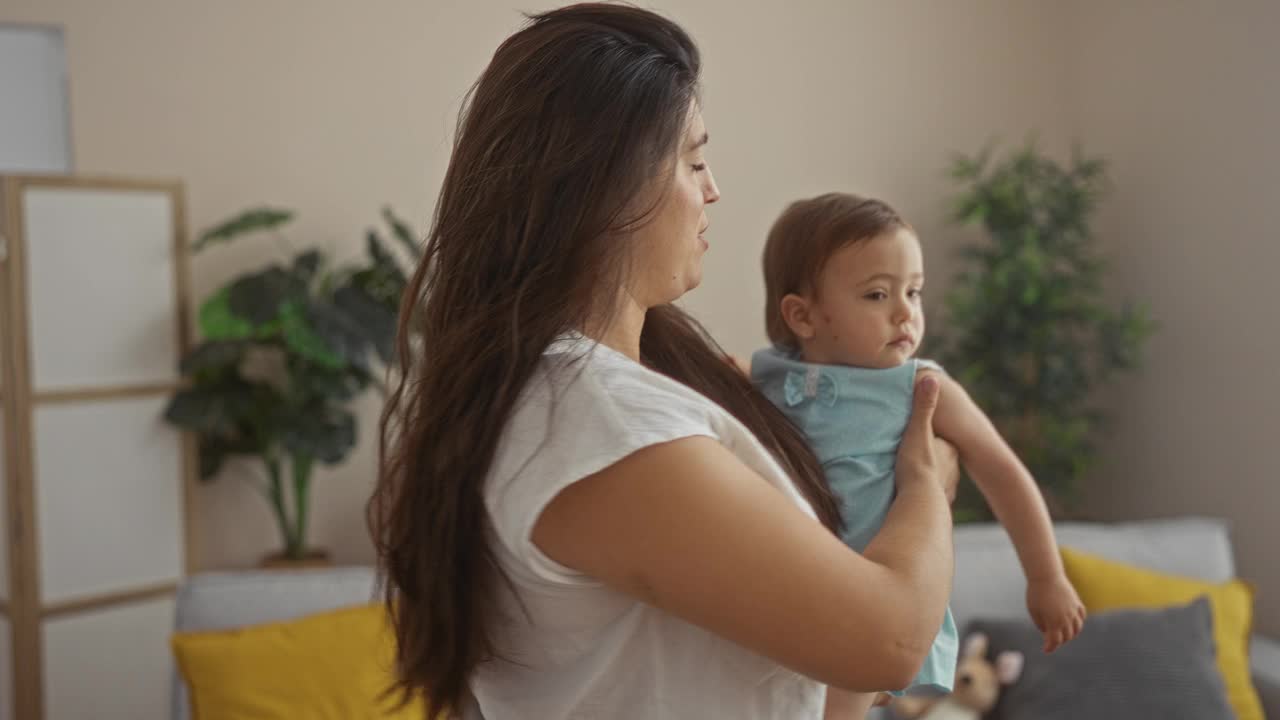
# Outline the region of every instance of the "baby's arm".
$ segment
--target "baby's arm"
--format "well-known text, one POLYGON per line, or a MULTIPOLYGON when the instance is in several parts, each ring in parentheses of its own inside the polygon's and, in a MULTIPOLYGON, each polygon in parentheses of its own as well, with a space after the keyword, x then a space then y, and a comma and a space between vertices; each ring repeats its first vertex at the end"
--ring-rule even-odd
POLYGON ((1034 620, 1046 636, 1046 650, 1050 651, 1077 635, 1084 620, 1084 608, 1066 577, 1045 503, 1032 475, 1000 435, 990 420, 955 380, 939 373, 941 391, 934 421, 935 432, 958 447, 961 461, 1011 538, 1028 581, 1028 604, 1034 620))

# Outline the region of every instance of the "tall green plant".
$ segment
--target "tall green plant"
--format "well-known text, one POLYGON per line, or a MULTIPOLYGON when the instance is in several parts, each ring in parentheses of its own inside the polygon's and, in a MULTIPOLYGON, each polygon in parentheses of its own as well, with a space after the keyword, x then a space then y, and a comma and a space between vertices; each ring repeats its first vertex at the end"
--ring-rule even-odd
MULTIPOLYGON (((950 174, 962 188, 955 202, 953 221, 985 229, 985 241, 962 248, 963 266, 947 298, 938 356, 987 413, 1042 486, 1055 513, 1070 512, 1077 499, 1078 481, 1088 472, 1095 457, 1094 438, 1105 418, 1093 403, 1097 390, 1119 370, 1134 370, 1139 364, 1141 347, 1154 328, 1147 312, 1139 306, 1109 304, 1103 287, 1106 265, 1095 245, 1089 224, 1107 187, 1106 162, 1076 152, 1064 167, 1029 144, 996 161, 989 148, 975 156, 958 157, 950 174)), ((957 519, 989 519, 990 511, 970 483, 965 485, 957 502, 957 519)))
MULTIPOLYGON (((357 421, 349 406, 356 396, 379 381, 392 354, 399 297, 405 287, 405 274, 377 232, 370 229, 366 242, 367 260, 359 266, 331 268, 325 253, 312 248, 231 280, 203 302, 198 314, 202 342, 182 359, 181 370, 188 383, 170 399, 164 418, 198 435, 201 479, 212 479, 231 456, 248 456, 260 462, 265 474, 258 486, 277 520, 285 558, 300 559, 306 554, 312 471, 316 463, 335 464, 346 458, 357 440, 357 421)), ((246 211, 200 235, 195 251, 250 235, 275 235, 294 218, 290 211, 265 208, 246 211)), ((413 258, 420 254, 408 227, 386 209, 383 217, 413 258)))

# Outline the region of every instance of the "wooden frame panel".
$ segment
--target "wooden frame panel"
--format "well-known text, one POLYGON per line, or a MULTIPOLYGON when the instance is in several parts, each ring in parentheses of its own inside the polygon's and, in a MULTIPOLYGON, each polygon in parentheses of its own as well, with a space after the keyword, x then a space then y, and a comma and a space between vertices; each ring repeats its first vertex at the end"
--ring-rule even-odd
MULTIPOLYGON (((40 606, 40 557, 36 524, 32 430, 36 405, 98 402, 111 399, 168 395, 181 385, 175 382, 95 387, 77 387, 34 393, 31 382, 30 314, 27 263, 24 244, 23 194, 29 189, 121 190, 163 192, 171 198, 175 331, 179 356, 192 347, 189 254, 185 231, 186 215, 180 182, 55 175, 0 175, 0 398, 4 411, 4 460, 0 472, 0 492, 5 492, 10 538, 0 539, 9 558, 10 590, 7 603, 0 603, 0 612, 9 620, 12 639, 12 717, 36 720, 44 717, 42 625, 45 621, 114 606, 147 601, 175 593, 176 583, 169 582, 40 606)), ((182 439, 183 572, 196 572, 194 505, 198 466, 194 436, 185 433, 182 439)))

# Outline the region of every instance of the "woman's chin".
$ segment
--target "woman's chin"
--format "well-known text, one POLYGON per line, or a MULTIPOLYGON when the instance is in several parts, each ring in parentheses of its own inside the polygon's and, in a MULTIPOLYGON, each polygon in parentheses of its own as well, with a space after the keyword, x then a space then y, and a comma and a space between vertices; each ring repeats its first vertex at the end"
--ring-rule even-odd
POLYGON ((702 271, 699 265, 686 279, 686 286, 682 294, 690 292, 700 286, 702 278, 702 271))
POLYGON ((701 260, 697 259, 678 277, 673 279, 675 286, 674 290, 681 296, 697 288, 701 284, 703 277, 703 270, 701 260))

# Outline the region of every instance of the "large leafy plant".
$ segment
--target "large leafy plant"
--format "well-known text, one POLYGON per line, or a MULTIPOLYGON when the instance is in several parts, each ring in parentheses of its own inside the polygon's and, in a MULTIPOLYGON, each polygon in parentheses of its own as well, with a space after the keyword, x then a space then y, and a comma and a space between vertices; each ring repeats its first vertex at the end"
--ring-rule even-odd
MULTIPOLYGON (((1060 165, 1030 143, 999 160, 993 160, 991 149, 955 160, 951 175, 961 187, 952 217, 958 224, 981 226, 986 239, 962 249, 964 265, 948 294, 938 356, 986 412, 1041 485, 1055 514, 1071 511, 1077 500, 1079 480, 1089 471, 1095 456, 1094 440, 1105 418, 1094 403, 1098 391, 1117 371, 1137 368, 1141 347, 1154 328, 1143 307, 1111 302, 1104 287, 1106 265, 1095 244, 1089 224, 1107 186, 1105 162, 1075 152, 1068 165, 1060 165)), ((971 484, 964 484, 957 502, 958 520, 988 519, 990 511, 971 484)))
MULTIPOLYGON (((306 555, 311 478, 316 463, 335 464, 347 457, 357 439, 357 420, 350 407, 354 398, 372 385, 380 386, 394 343, 398 305, 407 275, 376 229, 368 232, 363 264, 332 268, 324 251, 309 249, 229 281, 201 304, 198 321, 202 341, 180 363, 186 383, 171 399, 164 415, 169 422, 198 434, 201 479, 213 479, 232 456, 247 456, 259 462, 264 474, 258 478, 258 487, 269 503, 281 532, 283 557, 299 560, 306 555)), ((291 211, 263 208, 246 211, 202 234, 194 246, 196 251, 251 235, 277 235, 294 218, 291 211)), ((411 230, 388 209, 382 213, 394 236, 413 259, 421 255, 411 230)))

